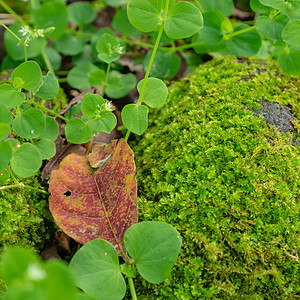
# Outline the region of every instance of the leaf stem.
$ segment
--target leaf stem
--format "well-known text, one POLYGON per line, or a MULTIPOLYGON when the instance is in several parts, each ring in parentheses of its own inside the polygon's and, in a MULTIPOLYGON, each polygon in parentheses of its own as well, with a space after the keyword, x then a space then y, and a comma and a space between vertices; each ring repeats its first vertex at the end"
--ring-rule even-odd
POLYGON ((46 52, 45 49, 42 51, 42 56, 43 58, 47 68, 50 72, 54 74, 54 71, 50 61, 46 52))
POLYGON ((37 188, 26 185, 23 184, 23 183, 20 183, 16 184, 5 186, 0 187, 0 190, 4 190, 14 188, 22 188, 20 189, 25 188, 30 189, 41 193, 48 194, 48 192, 37 188))
POLYGON ((37 103, 32 100, 28 102, 30 103, 28 104, 31 104, 49 113, 50 114, 51 114, 61 119, 66 122, 67 122, 70 120, 66 118, 51 110, 38 103, 37 103))
POLYGON ((111 64, 110 62, 107 66, 106 74, 105 79, 103 85, 103 87, 101 95, 102 97, 105 93, 105 90, 107 86, 107 83, 110 70, 111 64))
POLYGON ((173 50, 171 51, 173 52, 181 51, 183 50, 195 47, 196 46, 205 45, 205 41, 201 41, 193 43, 182 45, 183 46, 179 46, 172 48, 168 48, 173 50))
POLYGON ((195 0, 195 1, 199 8, 201 12, 201 13, 205 13, 205 11, 203 7, 199 1, 200 0, 195 0))
POLYGON ((227 40, 235 36, 248 32, 257 28, 257 26, 255 25, 235 32, 229 34, 225 34, 224 37, 225 40, 227 40))
POLYGON ((27 25, 27 23, 13 10, 2 0, 0 0, 0 5, 11 15, 20 23, 24 25, 27 25))
POLYGON ((24 52, 25 63, 26 61, 27 63, 27 53, 26 44, 23 44, 24 52))
POLYGON ((11 165, 10 167, 9 165, 7 169, 10 175, 10 176, 15 184, 16 185, 18 185, 19 187, 20 184, 14 175, 13 170, 12 172, 11 165))
POLYGON ((16 34, 3 23, 0 21, 0 25, 1 25, 8 31, 20 42, 21 40, 16 34))
POLYGON ((133 279, 134 278, 128 277, 128 279, 130 290, 131 295, 132 299, 133 300, 137 300, 137 297, 134 284, 133 279))

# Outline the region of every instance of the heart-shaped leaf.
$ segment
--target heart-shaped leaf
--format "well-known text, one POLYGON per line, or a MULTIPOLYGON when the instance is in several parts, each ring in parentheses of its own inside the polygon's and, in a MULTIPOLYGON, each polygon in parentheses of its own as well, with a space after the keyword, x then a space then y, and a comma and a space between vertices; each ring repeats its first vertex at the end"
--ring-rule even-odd
POLYGON ((80 243, 84 244, 96 238, 101 238, 106 240, 113 244, 120 254, 123 249, 123 238, 126 230, 133 224, 137 222, 138 213, 137 210, 137 189, 135 176, 135 168, 133 152, 124 140, 117 142, 115 139, 110 145, 96 145, 89 157, 75 154, 71 154, 62 161, 58 170, 52 172, 50 180, 50 209, 58 226, 67 234, 80 243))

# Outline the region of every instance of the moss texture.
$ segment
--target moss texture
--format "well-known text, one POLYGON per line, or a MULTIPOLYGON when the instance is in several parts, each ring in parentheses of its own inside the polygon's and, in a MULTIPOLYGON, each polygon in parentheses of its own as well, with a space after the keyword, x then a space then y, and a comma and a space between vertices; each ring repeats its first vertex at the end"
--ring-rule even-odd
POLYGON ((176 83, 171 87, 168 101, 162 108, 154 111, 150 118, 150 127, 147 132, 133 147, 136 159, 139 191, 139 204, 140 220, 156 220, 170 223, 178 229, 184 239, 180 256, 170 277, 161 285, 149 285, 142 281, 143 289, 137 291, 149 299, 300 299, 300 273, 299 269, 300 229, 300 147, 291 145, 291 134, 279 133, 277 129, 267 126, 261 117, 255 118, 251 110, 260 109, 259 99, 291 106, 295 125, 300 118, 300 80, 284 75, 274 66, 251 59, 243 62, 231 57, 215 59, 199 68, 193 76, 176 83))

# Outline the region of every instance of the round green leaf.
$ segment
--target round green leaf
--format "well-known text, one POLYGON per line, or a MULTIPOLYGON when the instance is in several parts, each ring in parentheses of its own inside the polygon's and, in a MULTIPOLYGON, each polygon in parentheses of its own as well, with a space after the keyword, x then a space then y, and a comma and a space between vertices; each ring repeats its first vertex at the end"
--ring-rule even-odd
POLYGON ((46 117, 46 125, 44 130, 39 136, 40 139, 47 139, 53 141, 55 141, 58 135, 59 129, 59 127, 56 121, 53 117, 47 116, 46 117))
POLYGON ((42 79, 42 83, 38 91, 35 95, 40 98, 42 99, 49 100, 53 99, 57 94, 59 89, 59 84, 54 74, 49 71, 46 76, 43 76, 42 79))
POLYGON ((171 12, 170 16, 167 20, 164 27, 165 32, 170 38, 177 39, 187 38, 193 35, 201 29, 203 25, 203 20, 202 15, 200 11, 197 7, 190 3, 186 2, 178 2, 174 7, 171 12))
POLYGON ((97 94, 94 94, 89 93, 85 94, 82 100, 81 107, 82 112, 84 117, 91 119, 95 117, 99 114, 102 107, 103 106, 105 106, 106 100, 101 96, 97 94))
MULTIPOLYGON (((261 46, 262 41, 260 35, 257 31, 256 29, 250 31, 234 36, 228 40, 227 41, 227 48, 229 53, 236 56, 248 56, 256 54, 259 50, 261 46)), ((246 24, 242 24, 237 26, 234 30, 234 32, 236 32, 249 28, 250 26, 246 24)))
POLYGON ((121 116, 124 126, 132 132, 136 134, 140 135, 147 129, 148 125, 148 115, 149 111, 148 107, 142 105, 132 104, 128 104, 122 109, 121 116))
POLYGON ((46 123, 44 114, 38 109, 34 108, 29 108, 31 109, 26 110, 21 114, 19 115, 13 120, 12 125, 14 132, 19 136, 23 138, 30 139, 37 138, 44 130, 46 126, 46 123))
POLYGON ((29 143, 25 143, 19 148, 14 152, 11 161, 11 165, 13 172, 17 175, 21 177, 29 177, 31 176, 39 170, 42 164, 42 160, 41 155, 37 147, 29 143))
POLYGON ((70 70, 67 76, 67 81, 70 86, 77 89, 81 89, 86 92, 89 88, 89 75, 88 77, 89 72, 94 70, 98 70, 98 67, 91 63, 82 63, 75 66, 75 67, 70 70))
POLYGON ((251 0, 250 2, 250 6, 253 11, 257 13, 264 14, 268 14, 270 11, 270 7, 264 5, 260 3, 260 0, 251 0))
POLYGON ((10 125, 12 121, 12 115, 10 111, 4 104, 0 103, 0 120, 2 123, 6 123, 6 124, 10 125))
POLYGON ((53 42, 55 47, 59 52, 63 54, 72 56, 78 54, 83 51, 83 47, 84 45, 83 40, 82 38, 77 36, 70 33, 65 33, 53 42))
MULTIPOLYGON (((144 1, 136 0, 130 0, 127 7, 127 11, 128 17, 132 25, 139 30, 143 32, 150 32, 158 29, 162 22, 162 15, 165 8, 166 0, 142 0, 144 1)), ((170 1, 169 8, 170 8, 174 5, 174 1, 170 1)))
POLYGON ((212 45, 216 44, 222 40, 223 39, 222 28, 222 24, 224 20, 227 20, 223 14, 219 11, 217 10, 213 10, 203 14, 204 23, 204 27, 199 31, 199 38, 204 41, 205 41, 206 44, 212 44, 212 45))
POLYGON ((158 222, 146 221, 132 225, 125 233, 124 240, 125 247, 129 254, 135 261, 136 266, 141 276, 149 282, 152 283, 159 283, 164 281, 169 275, 173 266, 177 259, 180 250, 182 239, 176 229, 169 224, 158 222))
POLYGON ((55 1, 47 1, 42 4, 38 9, 33 9, 31 12, 31 21, 35 24, 36 28, 40 28, 55 27, 55 30, 47 35, 47 38, 56 39, 60 37, 65 31, 67 27, 68 17, 66 4, 55 1))
MULTIPOLYGON (((167 98, 168 94, 168 89, 164 82, 162 80, 155 78, 148 78, 144 92, 142 100, 144 102, 148 105, 153 108, 161 107, 167 98)), ((141 92, 142 84, 143 86, 144 79, 138 83, 137 88, 139 93, 141 92)))
POLYGON ((111 35, 107 33, 104 33, 99 39, 96 47, 98 54, 98 58, 103 61, 109 64, 110 63, 119 59, 124 53, 124 48, 120 43, 118 39, 111 35))
MULTIPOLYGON (((55 49, 51 47, 47 47, 45 51, 46 51, 46 54, 54 70, 58 70, 60 68, 62 60, 61 56, 56 49, 55 49)), ((47 67, 44 60, 42 56, 40 56, 34 59, 38 62, 42 69, 47 69, 47 67)))
POLYGON ((77 118, 73 118, 66 124, 65 131, 66 137, 68 141, 74 144, 79 144, 86 143, 90 140, 92 139, 93 134, 91 130, 88 126, 86 122, 85 124, 81 119, 77 118))
POLYGON ((53 141, 46 139, 41 139, 36 145, 36 146, 39 151, 41 155, 42 160, 47 159, 51 159, 56 153, 56 147, 53 141))
POLYGON ((3 59, 1 65, 1 71, 12 69, 15 69, 18 65, 22 63, 24 61, 20 61, 14 60, 8 55, 6 55, 3 59))
POLYGON ((0 103, 4 105, 8 108, 11 109, 22 104, 25 100, 25 94, 21 92, 16 91, 11 85, 6 84, 2 84, 1 86, 0 84, 0 103))
POLYGON ((0 172, 2 172, 8 165, 12 156, 12 148, 9 142, 7 141, 3 141, 1 142, 0 143, 0 172))
POLYGON ((279 15, 279 16, 273 19, 270 18, 265 16, 261 16, 257 18, 255 24, 265 37, 275 42, 275 43, 282 38, 281 35, 282 35, 282 31, 289 19, 287 16, 283 15, 279 15))
POLYGON ((80 248, 73 257, 70 263, 69 268, 72 272, 76 274, 78 287, 88 294, 99 300, 116 299, 121 299, 124 297, 126 289, 126 284, 119 267, 119 261, 117 253, 114 247, 107 241, 100 239, 94 239, 80 248))
POLYGON ((88 121, 88 125, 90 129, 97 132, 101 131, 102 132, 108 133, 108 134, 112 132, 112 131, 115 127, 117 123, 117 119, 115 115, 111 112, 106 111, 100 119, 93 119, 88 121))
POLYGON ((117 71, 113 70, 114 71, 111 71, 109 75, 108 82, 105 92, 108 97, 113 99, 117 99, 121 98, 125 96, 135 87, 136 83, 136 78, 133 73, 123 74, 117 71), (113 79, 118 79, 114 81, 113 79))
POLYGON ((141 36, 143 33, 135 28, 130 22, 127 15, 127 9, 125 8, 122 9, 117 11, 112 21, 112 27, 117 31, 121 33, 126 36, 129 36, 133 38, 137 38, 141 36))
MULTIPOLYGON (((18 41, 10 32, 6 31, 5 30, 4 37, 4 42, 5 48, 9 56, 14 60, 23 60, 24 62, 24 49, 23 45, 18 45, 18 41)), ((33 58, 41 54, 44 49, 46 45, 46 41, 44 37, 39 37, 29 42, 28 47, 26 47, 27 58, 33 58)), ((20 38, 22 38, 22 33, 18 32, 21 28, 21 25, 16 23, 8 27, 20 38)))
POLYGON ((101 36, 105 33, 107 33, 113 36, 115 36, 115 34, 111 29, 107 27, 103 27, 94 34, 93 35, 91 39, 91 45, 93 54, 96 56, 98 55, 97 49, 97 44, 101 36))
POLYGON ((286 25, 282 32, 282 37, 285 42, 291 45, 293 45, 299 47, 300 47, 300 20, 292 20, 286 25))
POLYGON ((93 70, 88 73, 89 81, 90 85, 94 87, 100 87, 102 86, 105 79, 105 72, 103 70, 99 69, 97 70, 93 70))
POLYGON ((112 7, 118 7, 123 6, 127 4, 128 0, 104 0, 105 5, 112 7))
POLYGON ((14 79, 18 77, 22 79, 24 83, 23 85, 23 89, 28 90, 34 90, 40 85, 42 78, 42 73, 40 68, 38 64, 34 61, 27 61, 18 66, 12 73, 11 76, 11 80, 14 81, 14 79))
POLYGON ((92 48, 90 44, 86 44, 85 46, 84 44, 83 50, 82 52, 72 57, 72 61, 73 65, 75 65, 86 62, 90 62, 94 60, 92 50, 92 48))
MULTIPOLYGON (((162 50, 158 50, 155 56, 155 58, 150 72, 150 76, 159 78, 163 80, 169 80, 173 78, 178 72, 180 68, 181 62, 179 56, 173 53, 167 52, 162 50)), ((146 56, 143 63, 144 69, 146 71, 153 51, 149 51, 146 56)))
POLYGON ((289 52, 279 55, 278 59, 277 61, 281 69, 285 72, 290 75, 299 75, 300 73, 300 50, 293 50, 289 52))
POLYGON ((234 5, 233 0, 221 0, 223 1, 217 0, 201 0, 200 2, 205 12, 207 12, 211 10, 218 10, 222 12, 225 16, 231 16, 234 8, 234 5))
POLYGON ((74 24, 77 25, 81 25, 90 23, 95 20, 97 14, 94 8, 90 3, 84 2, 75 2, 68 5, 68 13, 69 21, 74 24))
POLYGON ((0 141, 8 137, 10 133, 10 126, 8 124, 4 123, 0 123, 0 141))

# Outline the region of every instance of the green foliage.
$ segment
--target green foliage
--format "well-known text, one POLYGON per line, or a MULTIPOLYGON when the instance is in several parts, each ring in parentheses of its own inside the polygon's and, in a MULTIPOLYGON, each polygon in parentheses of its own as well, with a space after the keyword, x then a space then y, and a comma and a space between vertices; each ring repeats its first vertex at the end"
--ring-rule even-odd
POLYGON ((261 117, 255 118, 251 111, 259 108, 258 100, 262 99, 290 106, 295 116, 299 121, 299 81, 281 73, 274 66, 251 60, 242 63, 234 58, 228 57, 224 59, 217 58, 199 68, 194 75, 174 84, 170 91, 169 98, 163 108, 156 110, 150 114, 149 129, 133 148, 137 165, 137 177, 139 189, 139 199, 140 219, 166 222, 174 225, 183 238, 182 251, 170 277, 160 286, 149 286, 143 280, 137 294, 148 299, 222 299, 265 298, 276 299, 297 297, 299 290, 299 267, 298 258, 300 221, 299 216, 300 157, 299 146, 290 146, 290 135, 281 134, 272 127, 267 127, 261 117))

